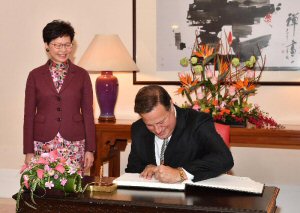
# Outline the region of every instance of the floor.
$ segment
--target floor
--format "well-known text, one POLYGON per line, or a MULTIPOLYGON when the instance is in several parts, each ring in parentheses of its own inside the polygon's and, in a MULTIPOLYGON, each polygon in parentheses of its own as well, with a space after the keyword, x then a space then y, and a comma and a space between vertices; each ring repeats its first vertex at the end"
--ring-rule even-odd
POLYGON ((16 203, 14 199, 10 198, 0 198, 0 212, 3 213, 1 212, 6 213, 12 213, 16 212, 16 208, 15 207, 16 203))

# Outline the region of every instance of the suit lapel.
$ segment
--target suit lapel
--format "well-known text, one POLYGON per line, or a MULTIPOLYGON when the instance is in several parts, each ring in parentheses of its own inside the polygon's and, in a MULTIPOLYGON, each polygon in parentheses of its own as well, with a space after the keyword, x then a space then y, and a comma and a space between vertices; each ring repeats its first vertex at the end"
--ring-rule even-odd
POLYGON ((49 60, 44 66, 43 68, 42 75, 46 85, 54 92, 57 93, 57 91, 54 85, 53 80, 51 74, 49 70, 49 60))
POLYGON ((154 135, 155 134, 151 133, 147 135, 145 139, 145 152, 147 156, 147 160, 151 163, 150 164, 156 165, 155 152, 155 148, 154 135))
POLYGON ((63 84, 59 92, 60 93, 62 93, 70 83, 75 75, 75 73, 76 73, 73 65, 69 60, 69 69, 65 79, 64 80, 63 84))

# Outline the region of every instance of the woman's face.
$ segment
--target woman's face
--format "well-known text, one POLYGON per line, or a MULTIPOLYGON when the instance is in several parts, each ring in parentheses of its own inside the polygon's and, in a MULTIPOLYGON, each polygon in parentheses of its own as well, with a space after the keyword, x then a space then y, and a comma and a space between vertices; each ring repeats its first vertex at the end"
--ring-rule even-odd
POLYGON ((45 43, 45 48, 47 49, 48 47, 49 51, 48 54, 49 52, 50 59, 54 62, 58 64, 60 64, 67 61, 69 58, 72 51, 72 45, 71 38, 68 36, 62 36, 64 37, 59 37, 55 39, 52 40, 49 44, 45 43))

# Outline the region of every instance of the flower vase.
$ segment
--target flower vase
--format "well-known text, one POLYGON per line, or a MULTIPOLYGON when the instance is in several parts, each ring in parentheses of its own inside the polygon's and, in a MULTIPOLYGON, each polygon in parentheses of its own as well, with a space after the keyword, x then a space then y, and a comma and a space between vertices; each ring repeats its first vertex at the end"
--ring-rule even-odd
POLYGON ((228 125, 232 128, 244 128, 248 125, 247 124, 246 120, 242 121, 234 121, 231 120, 227 121, 223 122, 225 121, 217 121, 215 122, 223 124, 228 125))

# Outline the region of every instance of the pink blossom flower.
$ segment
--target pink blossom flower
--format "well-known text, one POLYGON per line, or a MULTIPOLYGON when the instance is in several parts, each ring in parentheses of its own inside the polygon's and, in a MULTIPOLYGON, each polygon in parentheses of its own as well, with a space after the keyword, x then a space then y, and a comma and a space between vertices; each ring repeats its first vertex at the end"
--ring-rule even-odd
POLYGON ((200 108, 198 104, 196 104, 192 107, 193 109, 198 111, 200 108))
POLYGON ((50 189, 54 187, 54 185, 52 181, 49 181, 45 183, 45 187, 50 189))
POLYGON ((204 98, 204 94, 202 92, 198 92, 197 95, 198 100, 199 99, 203 99, 204 98))
POLYGON ((218 78, 214 76, 215 77, 213 77, 210 79, 212 84, 214 85, 218 82, 218 78))
POLYGON ((226 104, 225 100, 224 102, 223 100, 220 105, 221 109, 222 107, 223 109, 226 104))
POLYGON ((54 177, 54 179, 58 179, 59 178, 58 174, 55 174, 54 177))
POLYGON ((44 168, 45 171, 49 171, 50 169, 49 165, 45 165, 44 168))
POLYGON ((56 172, 52 169, 48 169, 50 170, 48 172, 49 176, 53 176, 55 173, 56 172))
POLYGON ((62 157, 60 159, 60 164, 61 162, 64 166, 66 163, 66 159, 62 157))
POLYGON ((63 166, 60 164, 59 164, 55 167, 55 171, 56 170, 62 174, 66 171, 65 170, 64 166, 63 166))
POLYGON ((65 186, 66 182, 67 184, 67 179, 63 178, 60 180, 61 185, 64 186, 65 186))
POLYGON ((30 187, 29 183, 27 182, 29 181, 25 181, 23 182, 26 188, 29 189, 30 187))
POLYGON ((44 177, 44 170, 40 169, 38 169, 37 172, 38 178, 41 179, 44 177))
POLYGON ((30 180, 29 179, 28 175, 23 175, 23 179, 26 181, 30 180))
POLYGON ((83 171, 79 170, 77 172, 78 175, 82 176, 82 172, 83 171))
POLYGON ((56 150, 52 151, 48 154, 50 154, 50 158, 53 158, 55 161, 58 157, 58 151, 56 150))
POLYGON ((76 168, 72 167, 71 166, 68 172, 70 175, 75 174, 77 170, 76 168))
POLYGON ((41 156, 43 158, 48 158, 49 157, 49 153, 42 153, 41 156))
POLYGON ((30 188, 29 181, 28 183, 29 179, 28 175, 23 175, 23 179, 24 181, 23 182, 26 188, 29 189, 30 188))
POLYGON ((234 95, 235 95, 236 88, 234 86, 230 86, 228 90, 229 91, 229 95, 233 96, 234 95))
POLYGON ((37 164, 42 164, 47 165, 48 163, 46 159, 42 157, 41 156, 38 160, 37 164))
POLYGON ((206 77, 209 79, 213 77, 213 72, 210 70, 206 70, 206 77))

